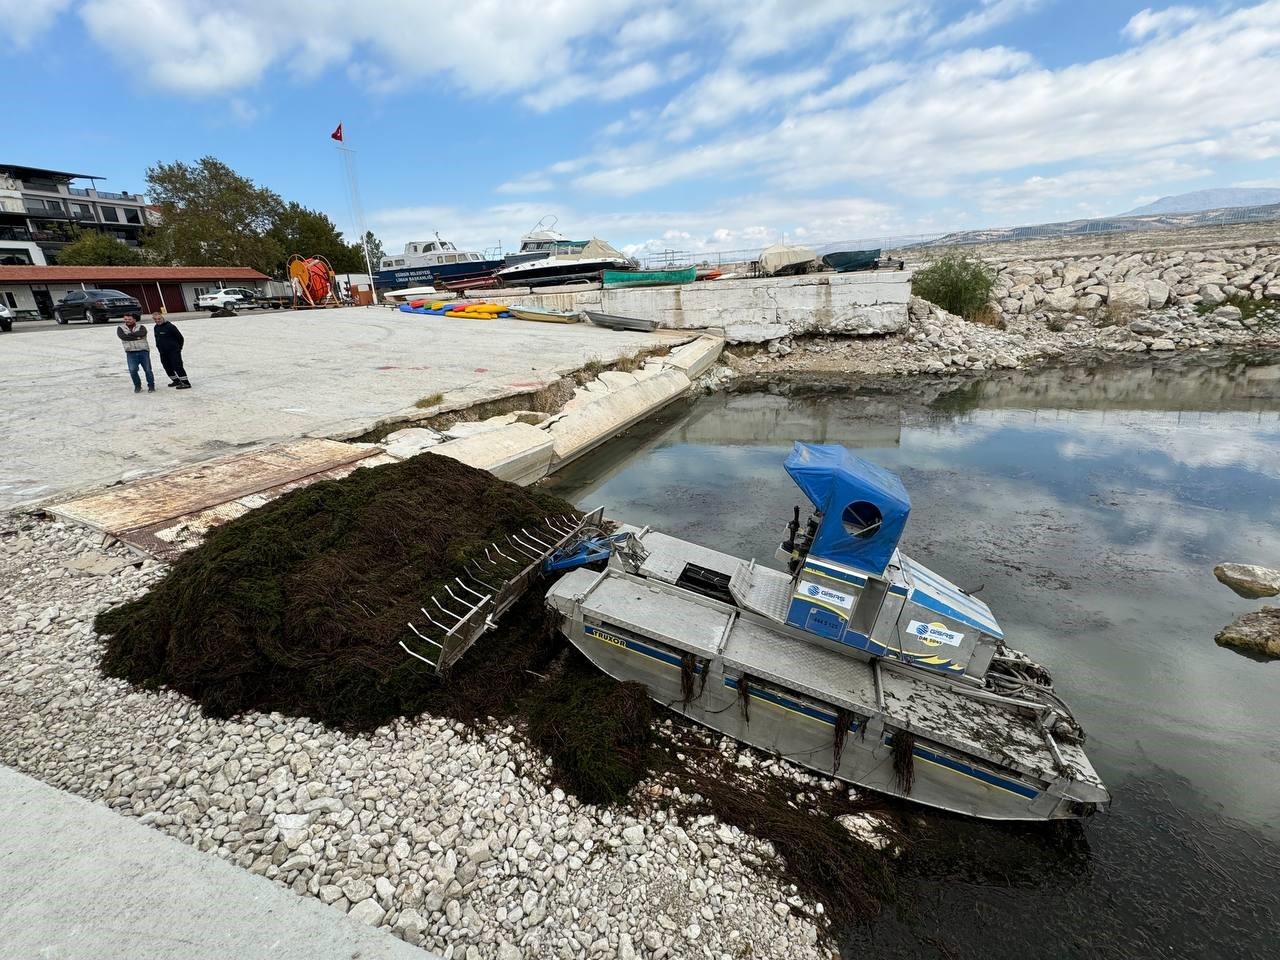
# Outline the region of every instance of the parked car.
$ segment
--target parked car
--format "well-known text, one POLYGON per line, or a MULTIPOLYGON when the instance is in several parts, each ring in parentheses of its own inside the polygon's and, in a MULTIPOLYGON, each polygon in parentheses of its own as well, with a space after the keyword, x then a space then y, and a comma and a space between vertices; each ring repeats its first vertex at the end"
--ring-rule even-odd
POLYGON ((209 291, 197 297, 195 305, 197 309, 207 309, 214 310, 226 308, 246 307, 255 305, 257 298, 257 291, 247 288, 227 287, 209 291))
POLYGON ((13 310, 3 303, 0 303, 0 332, 10 332, 12 328, 12 324, 14 317, 13 310))
POLYGON ((134 298, 115 290, 88 289, 88 290, 71 291, 55 305, 54 314, 55 320, 60 324, 67 324, 70 320, 82 319, 92 323, 106 322, 111 319, 117 319, 127 314, 141 315, 142 305, 134 298))

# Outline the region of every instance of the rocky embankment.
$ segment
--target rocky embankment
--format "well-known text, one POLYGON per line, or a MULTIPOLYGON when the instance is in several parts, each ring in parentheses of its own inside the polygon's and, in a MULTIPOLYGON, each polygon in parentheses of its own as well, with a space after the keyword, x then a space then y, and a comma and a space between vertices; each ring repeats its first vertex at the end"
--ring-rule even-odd
POLYGON ((165 570, 118 547, 98 548, 98 535, 66 525, 9 515, 0 532, 0 763, 107 806, 196 847, 450 958, 476 960, 557 957, 813 957, 825 955, 806 904, 759 869, 775 855, 769 845, 708 817, 682 821, 658 808, 645 817, 585 805, 549 786, 547 765, 508 728, 480 731, 426 716, 381 727, 369 736, 347 736, 305 720, 260 713, 222 722, 202 715, 191 701, 171 691, 144 692, 98 673, 101 644, 91 626, 96 611, 144 592, 165 570))
POLYGON ((886 336, 777 336, 759 347, 739 344, 718 374, 721 380, 735 372, 798 370, 882 374, 1016 368, 1040 360, 1103 352, 1160 353, 1182 349, 1280 345, 1280 249, 1273 224, 1248 229, 1172 232, 1155 237, 1118 235, 1087 241, 1078 238, 1002 244, 952 250, 910 251, 912 269, 926 268, 932 257, 948 252, 982 259, 995 274, 991 306, 980 324, 968 322, 918 298, 910 299, 906 329, 886 336), (1151 244, 1151 249, 1115 249, 1124 242, 1151 244), (1174 248, 1178 240, 1201 244, 1203 249, 1174 248))
POLYGON ((1054 314, 1085 313, 1105 308, 1125 312, 1200 305, 1215 307, 1232 298, 1280 301, 1280 246, 1250 246, 1202 251, 1147 251, 1055 260, 1015 260, 998 264, 993 299, 1005 317, 1032 315, 1046 321, 1054 314))
POLYGON ((906 332, 879 338, 808 337, 778 339, 759 350, 739 347, 725 353, 725 364, 711 378, 723 380, 737 373, 765 373, 790 370, 877 375, 1022 368, 1042 360, 1103 353, 1164 353, 1197 348, 1244 348, 1280 344, 1280 305, 1261 307, 1249 317, 1235 305, 1226 304, 1210 309, 1188 305, 1120 314, 1075 313, 1018 315, 990 325, 967 321, 917 297, 912 297, 908 309, 910 321, 906 332))

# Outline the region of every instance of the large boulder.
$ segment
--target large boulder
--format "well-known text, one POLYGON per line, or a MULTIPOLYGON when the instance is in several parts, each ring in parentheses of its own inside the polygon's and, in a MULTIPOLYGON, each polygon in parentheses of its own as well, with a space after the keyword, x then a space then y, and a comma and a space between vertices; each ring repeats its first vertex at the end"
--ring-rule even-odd
POLYGON ((1149 300, 1149 308, 1158 309, 1165 306, 1170 296, 1170 286, 1162 280, 1150 279, 1145 282, 1149 300))
POLYGON ((1280 607, 1263 606, 1260 610, 1245 614, 1217 634, 1214 640, 1218 645, 1233 648, 1249 656, 1266 659, 1280 658, 1280 607))
POLYGON ((1074 263, 1067 263, 1063 269, 1063 284, 1067 286, 1075 286, 1090 276, 1090 271, 1084 267, 1074 263))
POLYGON ((1198 290, 1198 294, 1202 303, 1214 306, 1222 303, 1226 299, 1226 295, 1218 285, 1212 284, 1202 284, 1198 290))
POLYGON ((1065 312, 1074 310, 1077 298, 1072 286, 1065 285, 1048 292, 1042 304, 1044 309, 1055 312, 1065 312))
POLYGON ((1240 596, 1251 599, 1255 599, 1280 595, 1280 570, 1250 564, 1226 563, 1215 566, 1214 575, 1222 583, 1229 587, 1240 596))
POLYGON ((1150 299, 1145 282, 1130 282, 1129 281, 1110 284, 1107 290, 1107 301, 1110 306, 1137 309, 1148 309, 1150 299))

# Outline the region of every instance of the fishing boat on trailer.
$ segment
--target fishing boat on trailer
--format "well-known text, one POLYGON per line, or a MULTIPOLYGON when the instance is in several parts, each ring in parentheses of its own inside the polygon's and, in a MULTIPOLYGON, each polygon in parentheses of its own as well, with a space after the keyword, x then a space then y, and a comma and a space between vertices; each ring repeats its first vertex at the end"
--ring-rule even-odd
POLYGON ((494 259, 475 251, 459 251, 453 243, 441 239, 437 233, 435 240, 406 243, 403 254, 396 256, 383 256, 375 281, 380 289, 387 290, 426 285, 453 288, 460 283, 478 278, 491 276, 504 262, 499 259, 494 259))
MULTIPOLYGON (((616 679, 643 683, 655 700, 721 733, 847 782, 945 810, 996 820, 1045 820, 1083 817, 1108 806, 1111 798, 1084 751, 1084 731, 1054 689, 1048 671, 1008 645, 988 605, 897 549, 911 505, 898 477, 837 447, 797 443, 784 466, 815 508, 804 526, 797 506, 778 554, 786 573, 649 529, 623 526, 608 540, 608 562, 602 571, 580 566, 555 581, 545 599, 562 618, 562 632, 596 665, 616 679)), ((566 539, 543 565, 555 569, 572 542, 566 539)))

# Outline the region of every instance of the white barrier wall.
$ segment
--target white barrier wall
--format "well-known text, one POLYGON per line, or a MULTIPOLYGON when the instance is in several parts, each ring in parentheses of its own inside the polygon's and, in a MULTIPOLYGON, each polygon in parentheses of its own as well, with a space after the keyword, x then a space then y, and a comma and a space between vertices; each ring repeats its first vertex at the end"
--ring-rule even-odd
POLYGON ((760 342, 792 335, 836 333, 850 335, 886 334, 905 328, 910 285, 910 271, 876 271, 847 274, 816 274, 797 277, 706 281, 675 286, 603 289, 572 293, 504 295, 497 291, 485 292, 489 300, 566 309, 589 310, 654 321, 665 328, 694 330, 720 328, 729 342, 760 342))

